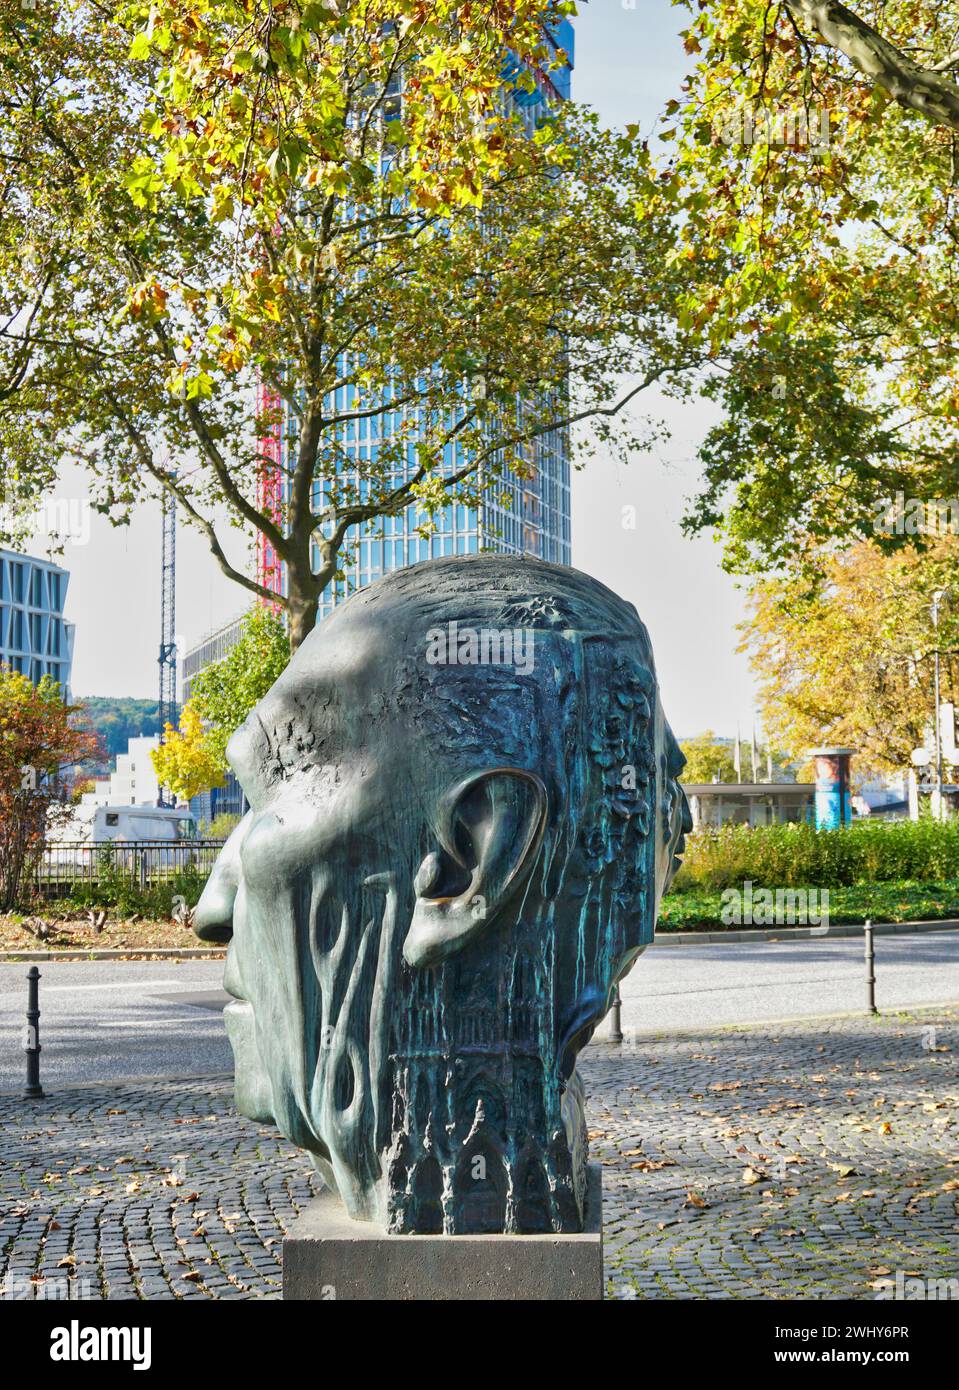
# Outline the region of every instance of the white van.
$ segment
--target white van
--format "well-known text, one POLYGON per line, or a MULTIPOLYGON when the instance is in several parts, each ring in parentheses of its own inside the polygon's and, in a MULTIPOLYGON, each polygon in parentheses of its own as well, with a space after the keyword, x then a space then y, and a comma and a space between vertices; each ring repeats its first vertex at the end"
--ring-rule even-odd
POLYGON ((102 806, 96 809, 92 830, 92 842, 98 844, 119 840, 126 842, 192 841, 197 838, 196 822, 189 810, 156 807, 147 805, 102 806))

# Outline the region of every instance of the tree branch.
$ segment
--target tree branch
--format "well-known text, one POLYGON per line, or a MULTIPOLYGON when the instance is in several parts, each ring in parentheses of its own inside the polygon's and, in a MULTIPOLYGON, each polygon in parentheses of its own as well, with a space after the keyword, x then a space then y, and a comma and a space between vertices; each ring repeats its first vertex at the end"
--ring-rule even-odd
MULTIPOLYGON (((931 122, 959 131, 959 87, 937 70, 923 68, 889 42, 838 0, 784 0, 788 10, 797 20, 803 20, 813 28, 826 43, 843 54, 860 73, 890 93, 899 104, 918 113, 931 122)), ((954 54, 948 65, 955 62, 954 54)))
POLYGON ((177 485, 174 475, 163 469, 154 460, 152 452, 146 440, 117 399, 111 392, 106 395, 115 416, 132 444, 143 467, 172 494, 197 526, 206 536, 210 549, 224 575, 259 597, 273 603, 285 604, 283 597, 268 589, 234 567, 228 560, 212 523, 198 511, 187 490, 177 485))

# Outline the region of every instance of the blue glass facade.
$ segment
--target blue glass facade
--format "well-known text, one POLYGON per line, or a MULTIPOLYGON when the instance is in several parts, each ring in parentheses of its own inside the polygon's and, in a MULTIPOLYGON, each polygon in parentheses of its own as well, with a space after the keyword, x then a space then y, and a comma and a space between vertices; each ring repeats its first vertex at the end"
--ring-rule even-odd
MULTIPOLYGON (((344 566, 344 578, 329 586, 320 604, 321 619, 351 593, 395 569, 427 559, 486 550, 535 555, 554 562, 569 564, 571 551, 569 449, 566 432, 557 432, 535 441, 533 476, 521 478, 508 469, 491 483, 479 508, 453 503, 437 513, 435 533, 426 538, 417 532, 422 517, 414 504, 398 517, 382 517, 355 542, 351 561, 344 566)), ((375 458, 378 440, 361 436, 354 441, 344 440, 343 449, 355 459, 354 479, 362 497, 364 464, 375 458)), ((318 510, 324 506, 324 484, 318 481, 314 500, 318 510)), ((393 475, 394 487, 403 483, 406 475, 393 475)))
POLYGON ((45 676, 50 676, 60 684, 65 696, 69 700, 74 628, 62 618, 70 574, 50 562, 0 549, 0 664, 23 674, 36 684, 45 676))

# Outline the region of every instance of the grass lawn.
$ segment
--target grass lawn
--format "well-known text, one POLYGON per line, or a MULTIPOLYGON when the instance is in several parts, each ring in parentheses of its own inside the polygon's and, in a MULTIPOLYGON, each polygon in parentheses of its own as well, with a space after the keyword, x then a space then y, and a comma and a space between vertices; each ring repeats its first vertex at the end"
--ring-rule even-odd
MULTIPOLYGON (((860 924, 868 917, 874 922, 900 922, 959 918, 959 878, 933 883, 904 880, 833 888, 819 891, 816 901, 816 912, 825 907, 824 894, 828 890, 828 917, 831 924, 860 924)), ((721 916, 724 904, 722 890, 692 888, 669 893, 663 900, 657 929, 661 931, 747 929, 750 924, 723 923, 721 916)), ((755 929, 779 924, 754 922, 755 929)))

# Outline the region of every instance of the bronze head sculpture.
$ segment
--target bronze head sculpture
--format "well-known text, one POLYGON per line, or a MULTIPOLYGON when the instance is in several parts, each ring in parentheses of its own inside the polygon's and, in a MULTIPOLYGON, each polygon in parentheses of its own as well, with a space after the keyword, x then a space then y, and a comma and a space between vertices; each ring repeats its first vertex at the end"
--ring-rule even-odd
POLYGON ((316 629, 230 744, 229 757, 252 808, 228 841, 196 912, 202 938, 231 941, 225 978, 240 1111, 277 1127, 307 1151, 354 1218, 375 1220, 393 1233, 562 1232, 581 1230, 586 1181, 586 1126, 576 1058, 609 1008, 614 987, 652 938, 659 902, 677 864, 690 818, 677 778, 684 760, 661 712, 649 638, 633 607, 581 572, 532 559, 489 554, 431 561, 392 573, 353 596, 316 629))

